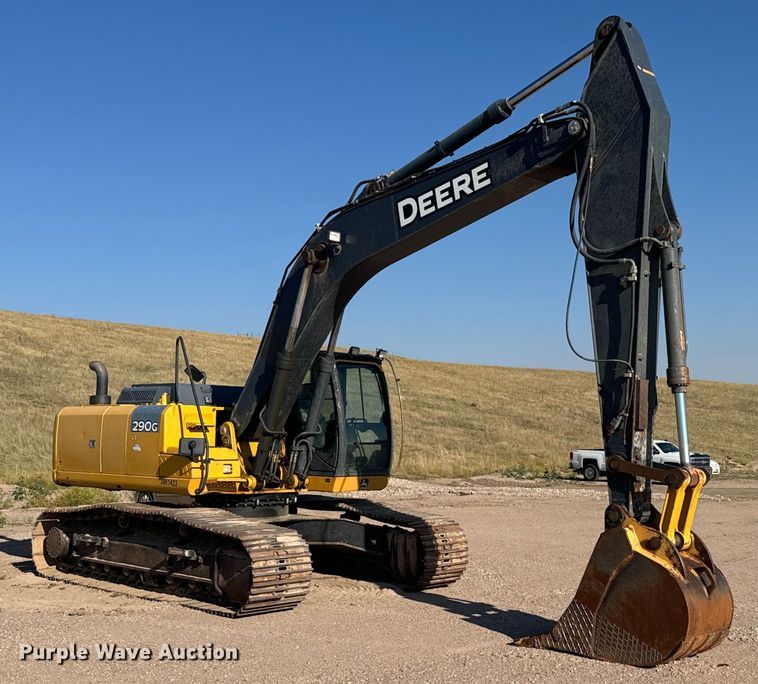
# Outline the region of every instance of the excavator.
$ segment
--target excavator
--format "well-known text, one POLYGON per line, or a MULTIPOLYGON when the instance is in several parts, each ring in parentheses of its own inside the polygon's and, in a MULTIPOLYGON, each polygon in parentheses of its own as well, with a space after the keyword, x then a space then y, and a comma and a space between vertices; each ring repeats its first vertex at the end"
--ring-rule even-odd
POLYGON ((668 183, 669 115, 641 36, 630 23, 615 15, 600 22, 592 41, 513 96, 496 100, 477 116, 397 170, 358 183, 345 204, 327 213, 285 268, 252 369, 243 387, 214 384, 191 362, 183 338, 176 339, 173 381, 126 386, 112 404, 105 365, 91 362, 98 383, 88 405, 63 408, 55 419, 52 475, 57 484, 143 492, 138 501, 46 509, 36 520, 32 535, 34 564, 41 576, 168 601, 222 615, 245 616, 295 608, 309 591, 314 559, 337 557, 379 566, 397 582, 421 590, 449 585, 461 576, 468 562, 468 544, 461 528, 454 520, 394 508, 351 493, 384 489, 392 471, 394 446, 384 351, 336 350, 345 306, 372 276, 394 263, 563 177, 575 176, 568 221, 576 262, 584 262, 589 298, 596 372, 608 476, 608 502, 600 535, 572 603, 548 633, 525 637, 519 644, 646 668, 711 649, 724 639, 731 624, 734 603, 726 580, 692 526, 705 475, 689 463, 686 393, 690 383, 682 287, 681 230, 668 183), (500 141, 441 164, 461 147, 508 118, 521 102, 588 57, 591 65, 581 97, 543 113, 500 141), (666 378, 675 402, 681 465, 665 470, 651 467, 653 428, 658 401, 655 379, 661 302, 668 363, 666 378), (666 487, 660 511, 652 501, 653 486, 666 487), (185 496, 185 504, 157 500, 169 495, 185 496))

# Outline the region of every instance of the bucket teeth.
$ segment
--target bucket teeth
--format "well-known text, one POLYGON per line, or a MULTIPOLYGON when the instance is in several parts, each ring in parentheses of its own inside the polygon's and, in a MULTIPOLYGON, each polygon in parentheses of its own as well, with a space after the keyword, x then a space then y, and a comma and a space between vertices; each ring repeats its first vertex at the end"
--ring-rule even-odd
POLYGON ((598 540, 574 599, 550 632, 520 639, 517 645, 555 650, 601 660, 643 667, 650 667, 707 650, 717 645, 728 633, 733 613, 733 600, 725 577, 712 562, 704 543, 692 534, 693 545, 685 551, 678 550, 665 536, 627 516, 618 526, 604 531, 598 540))
POLYGON ((663 654, 619 626, 595 617, 591 610, 574 599, 560 619, 549 633, 521 639, 517 645, 561 651, 592 658, 644 667, 651 666, 664 662, 663 654))

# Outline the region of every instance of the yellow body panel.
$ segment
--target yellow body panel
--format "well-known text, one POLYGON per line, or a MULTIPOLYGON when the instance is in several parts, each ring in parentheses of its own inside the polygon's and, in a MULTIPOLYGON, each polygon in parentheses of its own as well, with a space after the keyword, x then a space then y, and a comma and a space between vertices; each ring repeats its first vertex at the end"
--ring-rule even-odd
MULTIPOLYGON (((115 404, 63 408, 56 417, 53 452, 53 478, 57 484, 194 496, 201 480, 204 465, 179 454, 180 439, 190 437, 203 438, 196 407, 163 403, 146 405, 115 404)), ((216 444, 218 406, 201 406, 203 420, 207 429, 210 459, 205 493, 213 492, 231 494, 263 494, 273 491, 283 493, 294 492, 295 478, 288 481, 289 486, 271 490, 255 490, 255 481, 245 470, 242 456, 249 458, 256 454, 257 442, 237 444, 236 439, 223 438, 228 447, 216 444)), ((307 490, 336 493, 386 488, 388 476, 310 476, 307 481, 307 490)), ((228 424, 221 431, 222 437, 230 428, 228 424)))
POLYGON ((330 492, 347 492, 358 491, 379 490, 384 489, 387 485, 389 480, 389 476, 367 476, 363 477, 353 476, 333 477, 309 476, 307 482, 307 488, 309 491, 330 492))
MULTIPOLYGON (((108 412, 102 413, 102 425, 100 455, 101 472, 106 474, 121 475, 126 472, 127 428, 133 407, 117 405, 109 408, 108 412)), ((62 454, 67 453, 62 446, 57 453, 62 454)))
MULTIPOLYGON (((133 431, 135 410, 142 407, 131 405, 100 405, 64 408, 56 417, 54 438, 53 477, 57 484, 193 495, 200 483, 202 467, 200 463, 178 455, 180 437, 201 436, 196 407, 172 405, 151 407, 159 418, 147 430, 133 431)), ((210 445, 208 491, 220 491, 232 493, 249 493, 251 483, 236 451, 215 445, 216 407, 203 406, 202 410, 210 445)))
POLYGON ((66 469, 72 472, 101 472, 101 437, 103 416, 107 410, 114 407, 87 406, 63 409, 56 418, 54 440, 54 470, 60 466, 59 454, 66 453, 66 469))

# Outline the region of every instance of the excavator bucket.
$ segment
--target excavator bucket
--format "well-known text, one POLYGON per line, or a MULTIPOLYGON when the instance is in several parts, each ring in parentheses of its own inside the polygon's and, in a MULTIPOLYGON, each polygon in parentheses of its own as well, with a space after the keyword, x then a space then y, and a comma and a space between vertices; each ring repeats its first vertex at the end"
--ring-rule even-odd
POLYGON ((556 650, 612 662, 648 667, 705 651, 717 645, 728 633, 733 614, 733 599, 726 579, 713 563, 706 547, 696 535, 691 534, 688 549, 682 550, 654 526, 641 525, 620 506, 610 506, 605 517, 614 525, 602 533, 595 547, 574 599, 550 633, 520 639, 518 645, 556 650))

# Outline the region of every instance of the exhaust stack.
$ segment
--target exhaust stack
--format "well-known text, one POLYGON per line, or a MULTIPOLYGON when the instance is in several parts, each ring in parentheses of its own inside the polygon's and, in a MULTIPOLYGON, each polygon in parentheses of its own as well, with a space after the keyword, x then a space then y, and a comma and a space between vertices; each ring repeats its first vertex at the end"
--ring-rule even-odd
POLYGON ((89 368, 96 373, 96 391, 94 395, 91 395, 89 403, 92 405, 104 405, 111 404, 111 397, 108 393, 108 371, 103 363, 96 361, 90 361, 89 368))

